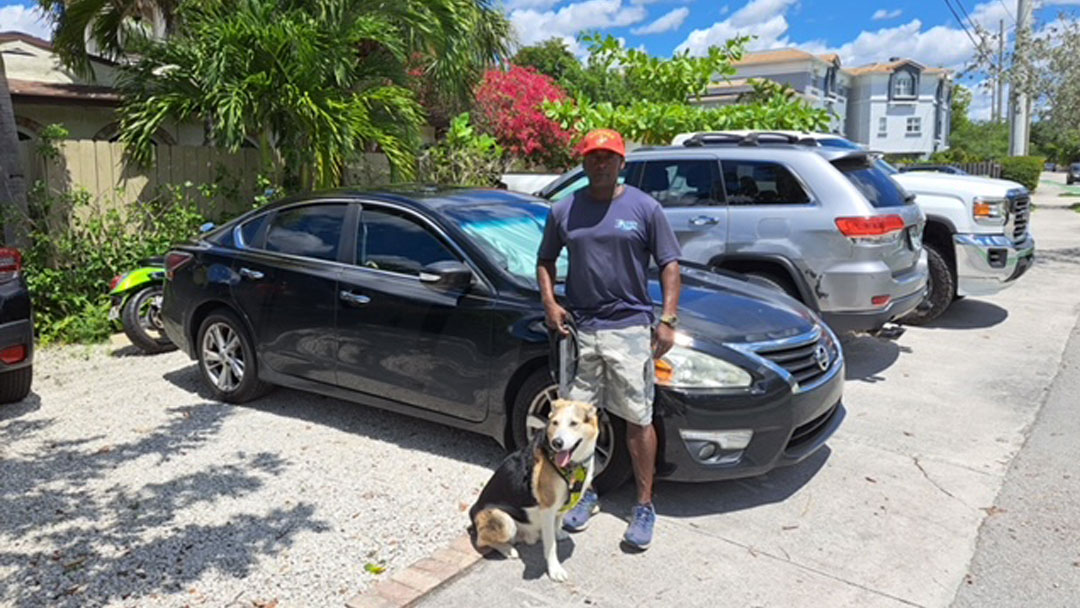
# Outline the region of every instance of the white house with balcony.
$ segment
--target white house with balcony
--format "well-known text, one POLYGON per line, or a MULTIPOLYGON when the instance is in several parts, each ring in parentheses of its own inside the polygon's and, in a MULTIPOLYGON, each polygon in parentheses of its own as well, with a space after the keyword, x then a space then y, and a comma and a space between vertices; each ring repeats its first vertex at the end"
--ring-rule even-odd
POLYGON ((833 115, 830 131, 844 135, 846 123, 848 90, 852 78, 842 69, 839 56, 835 54, 816 55, 798 49, 786 48, 777 50, 749 53, 732 66, 738 71, 731 80, 718 80, 709 87, 707 95, 700 100, 690 102, 712 107, 737 103, 741 95, 754 91, 749 79, 769 80, 787 85, 814 107, 826 109, 833 115))
POLYGON ((891 154, 923 158, 931 154, 948 148, 952 85, 950 70, 928 67, 909 59, 892 58, 888 63, 873 64, 847 70, 854 80, 848 102, 847 133, 849 139, 867 145, 870 149, 891 154))

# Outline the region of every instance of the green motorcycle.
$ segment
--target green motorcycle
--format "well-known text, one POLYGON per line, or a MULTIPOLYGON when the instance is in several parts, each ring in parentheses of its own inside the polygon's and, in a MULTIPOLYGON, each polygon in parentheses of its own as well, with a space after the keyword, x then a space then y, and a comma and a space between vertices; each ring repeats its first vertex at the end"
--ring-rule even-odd
POLYGON ((164 260, 161 256, 141 261, 143 266, 115 277, 111 280, 109 292, 113 305, 108 318, 114 322, 119 322, 125 334, 136 347, 149 354, 165 352, 176 348, 164 331, 161 314, 165 276, 164 260))

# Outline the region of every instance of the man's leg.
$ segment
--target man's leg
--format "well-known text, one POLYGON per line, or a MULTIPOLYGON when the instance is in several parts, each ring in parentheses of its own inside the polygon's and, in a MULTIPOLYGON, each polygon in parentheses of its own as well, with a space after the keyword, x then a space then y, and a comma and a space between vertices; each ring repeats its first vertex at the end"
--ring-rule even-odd
MULTIPOLYGON (((599 408, 604 408, 603 378, 605 373, 605 363, 599 352, 595 332, 579 331, 579 359, 577 365, 577 374, 563 398, 590 403, 599 408)), ((586 529, 591 517, 599 511, 599 498, 592 488, 586 488, 578 504, 562 518, 563 528, 569 531, 578 532, 586 529)))
POLYGON ((650 504, 652 500, 652 492, 657 451, 657 439, 654 426, 634 424, 627 422, 627 436, 629 452, 631 457, 637 491, 638 504, 650 504))

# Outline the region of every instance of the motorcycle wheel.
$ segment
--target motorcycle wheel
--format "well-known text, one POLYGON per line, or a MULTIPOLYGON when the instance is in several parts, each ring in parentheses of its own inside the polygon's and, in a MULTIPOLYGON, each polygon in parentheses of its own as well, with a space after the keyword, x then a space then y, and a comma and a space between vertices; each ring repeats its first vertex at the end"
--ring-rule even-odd
POLYGON ((176 347, 167 336, 164 331, 161 316, 161 305, 163 294, 163 285, 155 285, 146 288, 129 297, 123 308, 121 319, 124 332, 133 345, 148 354, 154 354, 174 350, 176 347))

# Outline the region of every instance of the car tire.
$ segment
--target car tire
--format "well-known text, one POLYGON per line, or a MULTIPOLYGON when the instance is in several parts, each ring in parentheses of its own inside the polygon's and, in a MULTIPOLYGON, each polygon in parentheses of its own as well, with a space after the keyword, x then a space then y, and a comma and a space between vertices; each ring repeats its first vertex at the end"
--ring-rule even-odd
POLYGON ((0 374, 0 403, 7 403, 19 401, 23 399, 29 394, 31 387, 33 374, 32 369, 32 365, 26 367, 6 372, 0 374))
POLYGON ((772 273, 760 272, 748 272, 744 274, 750 283, 760 286, 780 291, 798 301, 802 301, 801 297, 792 281, 786 277, 782 277, 772 273))
POLYGON ((244 325, 236 315, 226 310, 218 310, 207 316, 201 324, 197 335, 196 350, 201 374, 216 399, 229 403, 245 403, 266 394, 273 386, 258 379, 258 363, 254 345, 244 325))
POLYGON ((160 326, 160 310, 155 313, 149 310, 150 319, 143 319, 144 306, 154 307, 153 299, 163 297, 163 285, 155 285, 146 288, 129 297, 124 306, 121 316, 123 329, 125 334, 134 346, 148 354, 155 354, 175 350, 175 346, 164 333, 164 328, 160 326), (152 335, 145 326, 144 322, 158 325, 158 336, 152 335))
POLYGON ((928 324, 942 315, 956 297, 956 283, 955 278, 944 256, 933 245, 926 245, 929 269, 928 286, 929 293, 921 306, 898 320, 903 324, 919 326, 928 324))
MULTIPOLYGON (((626 442, 626 424, 622 419, 601 412, 601 434, 598 440, 597 469, 592 485, 597 494, 603 495, 618 488, 628 480, 632 473, 632 465, 626 442), (610 453, 603 463, 599 461, 600 453, 605 450, 601 445, 606 445, 606 451, 610 453), (608 437, 614 440, 609 442, 608 437)), ((516 450, 528 443, 530 437, 528 420, 531 415, 540 415, 546 420, 547 407, 538 402, 546 399, 549 404, 551 397, 555 395, 556 386, 546 366, 535 372, 526 380, 518 391, 512 407, 510 424, 512 444, 516 450)))

